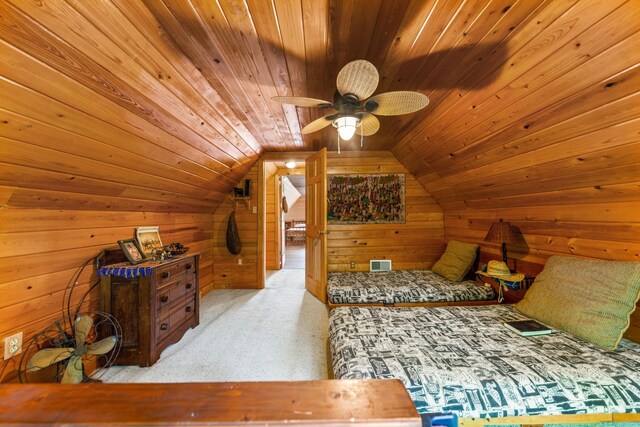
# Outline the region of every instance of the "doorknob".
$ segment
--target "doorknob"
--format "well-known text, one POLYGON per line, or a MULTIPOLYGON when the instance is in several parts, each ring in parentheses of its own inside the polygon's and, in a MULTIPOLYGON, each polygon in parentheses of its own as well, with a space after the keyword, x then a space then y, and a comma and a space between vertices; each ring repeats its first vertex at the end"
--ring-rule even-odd
POLYGON ((323 235, 329 235, 331 231, 329 230, 318 230, 318 234, 323 235))

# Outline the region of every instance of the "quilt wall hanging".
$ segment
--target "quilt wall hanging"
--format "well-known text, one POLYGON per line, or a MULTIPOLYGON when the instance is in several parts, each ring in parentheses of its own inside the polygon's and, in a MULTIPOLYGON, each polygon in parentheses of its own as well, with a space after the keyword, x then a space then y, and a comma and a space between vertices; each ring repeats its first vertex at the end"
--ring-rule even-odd
POLYGON ((405 223, 405 174, 388 174, 386 175, 328 175, 327 191, 328 203, 328 223, 333 224, 356 223, 405 223))

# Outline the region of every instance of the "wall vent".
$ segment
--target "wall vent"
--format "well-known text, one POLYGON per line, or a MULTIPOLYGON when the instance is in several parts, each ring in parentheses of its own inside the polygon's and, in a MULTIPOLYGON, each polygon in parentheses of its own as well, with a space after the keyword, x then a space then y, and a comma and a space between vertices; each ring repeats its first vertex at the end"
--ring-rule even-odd
POLYGON ((392 264, 391 260, 370 260, 370 271, 372 272, 387 271, 391 271, 392 269, 392 264))

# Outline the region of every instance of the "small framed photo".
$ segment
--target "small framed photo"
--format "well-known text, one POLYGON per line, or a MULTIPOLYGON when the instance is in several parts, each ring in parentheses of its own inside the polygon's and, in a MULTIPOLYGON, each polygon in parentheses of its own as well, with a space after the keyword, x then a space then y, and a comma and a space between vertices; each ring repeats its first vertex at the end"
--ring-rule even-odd
POLYGON ((151 257, 152 253, 154 249, 161 251, 163 247, 159 232, 159 226, 149 226, 147 227, 136 227, 135 231, 138 244, 142 251, 146 257, 151 257))
POLYGON ((127 258, 131 264, 137 264, 145 261, 145 256, 138 244, 135 238, 125 240, 118 240, 118 243, 127 258))

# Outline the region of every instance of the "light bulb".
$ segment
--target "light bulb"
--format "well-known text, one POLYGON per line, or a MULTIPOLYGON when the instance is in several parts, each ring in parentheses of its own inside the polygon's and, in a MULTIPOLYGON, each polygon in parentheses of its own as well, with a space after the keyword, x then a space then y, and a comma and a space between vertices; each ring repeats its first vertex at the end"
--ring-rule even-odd
POLYGON ((294 169, 296 166, 296 162, 294 161, 289 161, 285 163, 285 166, 290 169, 294 169))
POLYGON ((355 134, 356 128, 359 123, 358 118, 353 116, 343 116, 336 119, 333 124, 337 129, 339 135, 342 140, 349 140, 355 134))

